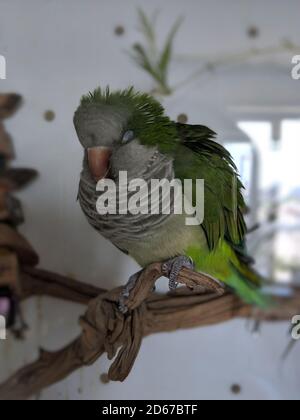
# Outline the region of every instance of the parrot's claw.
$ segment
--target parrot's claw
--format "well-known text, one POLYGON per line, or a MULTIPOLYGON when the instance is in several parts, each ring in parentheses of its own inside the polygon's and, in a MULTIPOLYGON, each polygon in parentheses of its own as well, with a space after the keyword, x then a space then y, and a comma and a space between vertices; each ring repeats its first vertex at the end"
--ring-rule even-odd
POLYGON ((165 276, 169 277, 169 288, 172 292, 173 291, 177 288, 178 284, 177 280, 178 278, 179 273, 183 267, 193 270, 194 268, 194 264, 191 258, 186 256, 179 256, 165 262, 162 266, 162 270, 165 276))
POLYGON ((131 291, 135 286, 138 279, 141 273, 141 271, 140 271, 130 276, 130 277, 128 281, 122 291, 120 295, 118 305, 119 303, 119 311, 123 314, 125 314, 128 310, 126 303, 125 303, 129 296, 131 291))
MULTIPOLYGON (((162 263, 162 270, 163 274, 169 278, 169 289, 172 291, 176 289, 178 284, 177 280, 179 273, 183 267, 194 270, 194 264, 191 258, 184 256, 179 256, 162 263)), ((121 292, 119 299, 118 304, 119 311, 123 314, 127 313, 128 309, 126 302, 129 297, 130 293, 135 286, 138 279, 141 273, 141 271, 131 275, 127 283, 121 292)), ((155 291, 155 286, 154 286, 152 291, 155 291)))

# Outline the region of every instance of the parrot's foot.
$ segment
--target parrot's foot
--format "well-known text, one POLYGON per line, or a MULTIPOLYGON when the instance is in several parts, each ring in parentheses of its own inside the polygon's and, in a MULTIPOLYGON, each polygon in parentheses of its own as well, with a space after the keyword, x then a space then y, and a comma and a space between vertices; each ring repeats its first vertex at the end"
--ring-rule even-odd
POLYGON ((127 283, 123 289, 120 295, 118 305, 119 303, 119 311, 124 314, 128 311, 128 309, 125 303, 129 296, 131 291, 135 286, 138 279, 141 273, 141 271, 137 272, 131 276, 130 277, 127 283))
POLYGON ((176 289, 178 284, 177 280, 178 278, 179 273, 183 267, 193 270, 194 268, 194 264, 191 258, 186 256, 179 256, 165 262, 162 266, 162 270, 165 276, 169 277, 169 288, 171 291, 176 289))

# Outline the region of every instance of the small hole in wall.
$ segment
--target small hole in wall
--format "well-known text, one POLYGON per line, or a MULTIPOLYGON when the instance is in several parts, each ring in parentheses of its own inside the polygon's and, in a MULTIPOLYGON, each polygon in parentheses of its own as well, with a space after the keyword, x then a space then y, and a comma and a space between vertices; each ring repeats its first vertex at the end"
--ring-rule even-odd
POLYGON ((231 390, 232 394, 237 395, 241 394, 242 390, 241 386, 238 384, 234 384, 231 386, 231 390))
POLYGON ((125 32, 125 28, 121 25, 117 25, 114 30, 115 35, 120 36, 122 36, 125 32))
POLYGON ((50 122, 52 122, 55 118, 55 112, 51 110, 46 110, 44 113, 44 117, 45 121, 50 122))
POLYGON ((100 376, 100 381, 104 384, 108 384, 110 381, 107 373, 102 373, 100 376))
POLYGON ((188 120, 188 116, 184 113, 182 113, 178 115, 177 118, 177 122, 184 124, 186 124, 188 120))
POLYGON ((260 33, 259 28, 255 26, 250 26, 247 30, 247 34, 249 38, 254 39, 259 37, 260 33))

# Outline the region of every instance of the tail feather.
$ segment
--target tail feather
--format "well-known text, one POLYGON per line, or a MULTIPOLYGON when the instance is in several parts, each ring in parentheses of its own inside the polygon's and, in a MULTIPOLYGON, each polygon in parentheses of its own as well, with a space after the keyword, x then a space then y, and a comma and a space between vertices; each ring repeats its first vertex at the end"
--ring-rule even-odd
POLYGON ((272 301, 271 297, 263 292, 261 288, 263 280, 256 272, 249 267, 241 267, 241 270, 237 270, 234 266, 232 272, 227 282, 227 284, 234 289, 235 293, 239 295, 240 298, 249 304, 256 305, 264 309, 268 308, 272 305, 272 301))

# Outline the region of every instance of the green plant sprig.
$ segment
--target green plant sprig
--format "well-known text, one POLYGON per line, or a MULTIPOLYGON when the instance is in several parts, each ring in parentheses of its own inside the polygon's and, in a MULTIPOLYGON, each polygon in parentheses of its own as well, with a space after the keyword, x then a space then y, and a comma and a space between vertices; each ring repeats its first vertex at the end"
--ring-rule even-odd
POLYGON ((132 47, 130 55, 139 67, 146 71, 157 84, 156 92, 161 94, 168 95, 173 93, 168 81, 169 68, 172 57, 174 39, 182 21, 182 17, 178 18, 172 27, 168 35, 162 50, 158 50, 156 40, 155 27, 157 12, 152 19, 149 19, 142 9, 138 9, 138 13, 140 28, 146 41, 144 46, 140 43, 135 43, 132 47))

